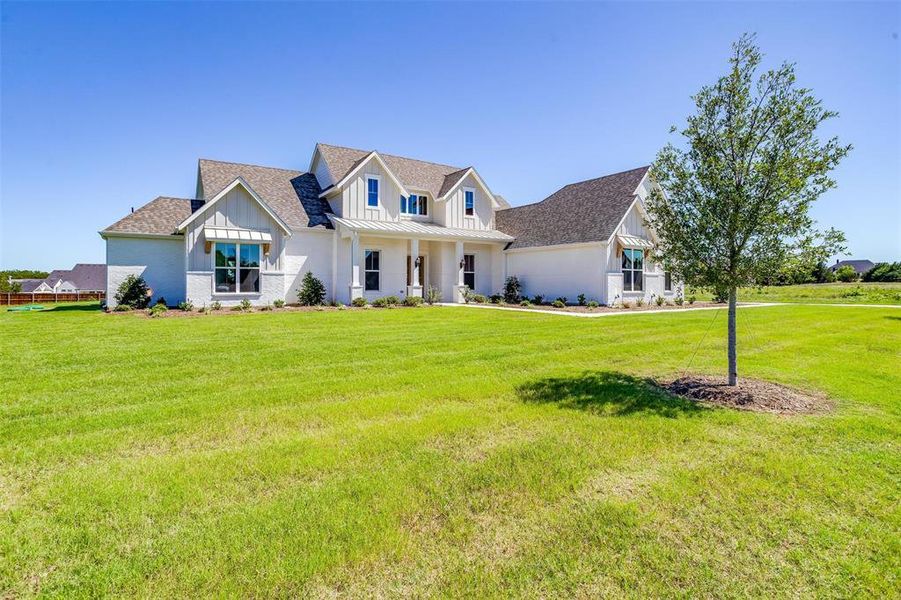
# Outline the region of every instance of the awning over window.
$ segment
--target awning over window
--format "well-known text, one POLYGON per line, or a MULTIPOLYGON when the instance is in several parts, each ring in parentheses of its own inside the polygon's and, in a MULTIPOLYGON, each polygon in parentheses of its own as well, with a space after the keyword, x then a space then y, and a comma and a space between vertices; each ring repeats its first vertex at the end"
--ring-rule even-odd
POLYGON ((634 236, 621 235, 617 235, 617 240, 622 247, 627 248, 652 248, 654 244, 650 241, 645 239, 634 236))
POLYGON ((251 242, 272 243, 272 233, 252 230, 204 227, 204 234, 207 241, 234 242, 250 241, 251 242))

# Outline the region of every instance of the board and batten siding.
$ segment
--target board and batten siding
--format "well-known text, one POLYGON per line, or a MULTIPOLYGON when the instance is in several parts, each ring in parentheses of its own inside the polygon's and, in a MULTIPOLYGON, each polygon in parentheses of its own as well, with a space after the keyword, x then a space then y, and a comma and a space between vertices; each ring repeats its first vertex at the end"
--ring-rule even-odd
POLYGON ((201 208, 202 214, 188 226, 186 234, 186 248, 188 255, 188 271, 211 271, 214 267, 214 250, 206 254, 203 227, 216 227, 255 230, 271 233, 273 239, 268 257, 261 253, 261 272, 276 272, 281 271, 284 258, 284 238, 283 233, 277 222, 257 203, 243 187, 236 186, 212 206, 201 208))
POLYGON ((401 191, 388 174, 375 160, 369 160, 342 191, 341 213, 344 218, 377 221, 390 221, 395 222, 400 220, 400 201, 401 191), (376 176, 379 180, 379 207, 367 207, 368 192, 367 183, 367 176, 376 176))
POLYGON ((494 216, 494 210, 491 199, 477 183, 474 177, 470 174, 465 178, 447 199, 436 204, 442 205, 436 208, 435 221, 447 227, 477 230, 489 230, 493 228, 494 216), (468 217, 464 215, 464 192, 467 188, 474 191, 474 216, 468 217))

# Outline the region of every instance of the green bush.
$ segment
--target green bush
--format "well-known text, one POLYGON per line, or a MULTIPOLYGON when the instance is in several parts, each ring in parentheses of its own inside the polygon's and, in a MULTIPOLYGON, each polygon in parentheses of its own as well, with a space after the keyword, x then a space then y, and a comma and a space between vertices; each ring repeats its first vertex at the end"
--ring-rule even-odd
POLYGON ((133 310, 134 309, 130 306, 126 304, 118 304, 113 310, 116 312, 129 312, 133 310))
POLYGON ((531 304, 529 300, 527 299, 522 299, 519 304, 523 307, 527 307, 531 306, 531 304))
POLYGON ((543 304, 544 304, 544 299, 543 295, 537 294, 531 299, 532 304, 539 306, 543 304))
POLYGON ((862 280, 866 282, 901 282, 901 262, 895 262, 891 263, 885 262, 877 263, 877 264, 862 276, 862 280))
POLYGON ((357 297, 352 300, 351 304, 355 307, 362 307, 366 306, 367 302, 365 298, 361 297, 357 297))
POLYGON ((390 295, 385 298, 385 300, 389 306, 394 306, 398 305, 402 302, 401 301, 399 297, 395 295, 390 295))
POLYGON ((463 296, 464 303, 468 303, 472 301, 473 293, 468 286, 464 286, 462 292, 462 298, 463 296))
POLYGON ((276 308, 283 308, 285 305, 285 300, 281 299, 277 299, 273 301, 273 306, 276 308))
POLYGON ((306 306, 318 306, 324 304, 326 296, 326 289, 322 281, 314 276, 309 270, 304 276, 302 282, 301 287, 297 294, 299 303, 306 306))
POLYGON ((441 299, 441 295, 440 291, 437 287, 429 285, 426 292, 425 302, 431 305, 438 303, 441 299))
POLYGON ((645 302, 643 295, 642 297, 638 297, 635 302, 635 303, 637 307, 641 307, 644 306, 645 302))
POLYGON ((493 304, 500 304, 503 300, 503 296, 500 294, 492 294, 489 298, 489 302, 493 304))
POLYGON ((251 302, 246 298, 241 300, 241 301, 237 307, 241 312, 247 312, 251 311, 252 307, 251 302))
POLYGON ((580 293, 577 297, 577 301, 579 306, 585 306, 586 304, 586 296, 584 293, 580 293))
POLYGON ((689 305, 693 305, 696 301, 696 296, 692 294, 688 297, 688 301, 689 305))
POLYGON ((679 306, 682 306, 684 302, 684 298, 680 295, 675 297, 675 304, 679 306))
POLYGON ((557 297, 554 302, 560 302, 565 305, 566 303, 567 305, 567 298, 565 297, 557 297))
POLYGON ((167 307, 168 309, 168 304, 166 300, 163 296, 160 296, 154 304, 157 305, 162 305, 167 307))
POLYGON ((566 304, 562 298, 557 298, 552 304, 552 306, 556 308, 565 308, 566 304))
POLYGON ((521 301, 521 284, 519 280, 516 276, 510 276, 506 278, 503 295, 504 297, 504 301, 511 304, 515 304, 521 301))
POLYGON ((656 296, 655 298, 655 302, 658 307, 663 305, 665 301, 665 300, 664 296, 656 296))
POLYGON ((389 303, 387 297, 380 297, 372 301, 372 306, 378 308, 385 308, 389 306, 389 303))
POLYGON ((836 278, 840 281, 845 283, 857 281, 859 277, 857 273, 854 268, 849 265, 844 265, 835 271, 836 278))
POLYGON ((480 294, 473 294, 471 298, 471 300, 475 303, 480 304, 484 304, 488 302, 488 298, 484 295, 480 294))
POLYGON ((222 307, 221 302, 217 301, 213 301, 210 305, 210 310, 213 311, 217 311, 221 310, 222 307))
POLYGON ((596 301, 592 300, 587 303, 588 308, 590 309, 594 309, 599 307, 599 303, 596 301))
POLYGON ((116 305, 125 305, 137 309, 142 309, 148 306, 150 299, 150 290, 142 276, 129 275, 119 286, 115 295, 116 305))
POLYGON ((186 300, 179 303, 178 308, 183 311, 186 312, 191 312, 194 308, 193 304, 190 300, 186 300))
POLYGON ((409 296, 409 295, 404 298, 403 305, 411 307, 416 307, 422 305, 424 301, 422 297, 418 296, 409 296))
POLYGON ((169 310, 165 304, 157 303, 149 309, 149 313, 151 317, 157 317, 169 310))

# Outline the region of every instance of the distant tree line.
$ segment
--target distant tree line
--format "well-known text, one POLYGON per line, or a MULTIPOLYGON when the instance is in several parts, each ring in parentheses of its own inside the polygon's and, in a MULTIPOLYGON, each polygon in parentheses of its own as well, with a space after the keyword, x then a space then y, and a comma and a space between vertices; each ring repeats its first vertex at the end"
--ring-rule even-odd
POLYGON ((901 282, 901 262, 879 262, 861 276, 851 266, 845 265, 834 271, 823 260, 812 265, 794 264, 782 269, 763 284, 776 286, 814 283, 851 282, 860 280, 866 282, 901 282))
POLYGON ((17 293, 21 291, 21 285, 18 283, 10 283, 9 279, 43 279, 49 276, 49 272, 36 270, 18 269, 20 270, 8 270, 0 271, 0 292, 5 293, 17 293))

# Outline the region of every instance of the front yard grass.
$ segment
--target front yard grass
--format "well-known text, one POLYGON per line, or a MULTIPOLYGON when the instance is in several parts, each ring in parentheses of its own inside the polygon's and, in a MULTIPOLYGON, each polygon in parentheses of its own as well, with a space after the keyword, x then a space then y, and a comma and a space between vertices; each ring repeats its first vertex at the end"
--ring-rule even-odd
MULTIPOLYGON (((739 301, 748 302, 827 303, 870 304, 880 304, 901 305, 901 283, 878 283, 859 282, 855 283, 832 283, 779 286, 771 286, 759 288, 746 288, 739 290, 738 297, 739 301)), ((698 292, 697 299, 712 300, 712 295, 708 292, 698 292)))
POLYGON ((901 566, 901 452, 901 313, 898 309, 781 306, 738 309, 740 374, 825 391, 837 407, 827 415, 786 417, 706 408, 653 391, 642 380, 693 371, 724 373, 725 312, 705 311, 590 319, 444 307, 398 310, 229 314, 187 319, 151 319, 70 309, 0 316, 0 596, 434 596, 897 596, 901 566))

